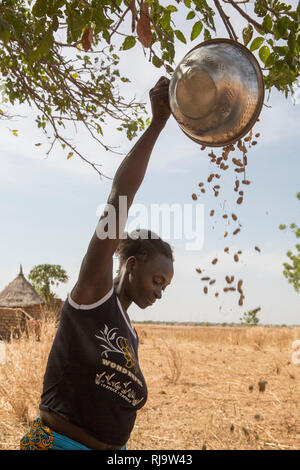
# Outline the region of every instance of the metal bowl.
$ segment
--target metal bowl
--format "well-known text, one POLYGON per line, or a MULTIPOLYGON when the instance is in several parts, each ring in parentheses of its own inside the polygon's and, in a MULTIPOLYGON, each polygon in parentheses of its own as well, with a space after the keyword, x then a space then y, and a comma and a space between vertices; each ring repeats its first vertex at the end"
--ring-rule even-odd
POLYGON ((261 69, 254 55, 245 47, 239 43, 230 39, 213 39, 199 44, 186 55, 176 68, 170 81, 169 90, 169 98, 171 111, 183 132, 194 141, 200 144, 211 147, 222 147, 236 142, 250 130, 259 117, 264 100, 264 83, 261 69))

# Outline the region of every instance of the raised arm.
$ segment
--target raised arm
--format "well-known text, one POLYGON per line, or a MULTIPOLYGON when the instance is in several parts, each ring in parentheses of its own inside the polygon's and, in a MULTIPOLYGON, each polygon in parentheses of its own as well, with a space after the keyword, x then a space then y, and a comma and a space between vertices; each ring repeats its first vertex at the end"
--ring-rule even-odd
POLYGON ((153 117, 150 125, 127 155, 120 165, 114 177, 110 194, 107 201, 108 206, 101 216, 96 229, 93 235, 82 263, 78 280, 76 285, 72 292, 72 297, 75 302, 82 304, 92 303, 106 294, 112 286, 113 280, 113 255, 117 248, 126 224, 129 209, 144 178, 152 151, 157 139, 165 125, 170 115, 168 92, 169 80, 165 77, 161 77, 149 93, 153 117), (109 209, 111 214, 115 213, 116 231, 101 240, 101 233, 107 232, 109 216, 109 209), (127 201, 127 206, 119 221, 119 196, 126 196, 122 199, 127 201))

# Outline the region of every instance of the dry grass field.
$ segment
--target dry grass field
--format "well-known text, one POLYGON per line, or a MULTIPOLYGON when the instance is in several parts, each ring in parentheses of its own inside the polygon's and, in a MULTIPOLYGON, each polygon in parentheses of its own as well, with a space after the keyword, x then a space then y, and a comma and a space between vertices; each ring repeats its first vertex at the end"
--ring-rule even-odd
MULTIPOLYGON (((147 403, 138 414, 136 424, 128 444, 128 449, 148 449, 152 450, 179 449, 278 449, 291 450, 300 448, 300 364, 296 365, 292 359, 292 342, 300 338, 300 328, 234 327, 218 327, 143 325, 137 324, 136 328, 140 337, 140 362, 148 384, 149 396, 147 403)), ((0 366, 0 449, 18 449, 20 439, 37 413, 46 362, 56 328, 55 321, 51 318, 43 322, 39 342, 32 331, 6 345, 6 363, 0 366)))

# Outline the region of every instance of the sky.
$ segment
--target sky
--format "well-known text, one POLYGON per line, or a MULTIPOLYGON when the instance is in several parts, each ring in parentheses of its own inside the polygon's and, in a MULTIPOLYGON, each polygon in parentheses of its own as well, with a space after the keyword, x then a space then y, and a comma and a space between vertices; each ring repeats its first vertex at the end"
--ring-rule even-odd
MULTIPOLYGON (((295 248, 296 238, 291 232, 278 230, 279 224, 300 223, 300 208, 296 195, 300 190, 299 129, 300 106, 274 89, 269 99, 267 92, 260 119, 252 131, 260 134, 257 145, 248 150, 247 177, 252 183, 244 187, 244 200, 242 205, 236 205, 236 194, 233 190, 235 175, 230 169, 222 174, 220 196, 215 198, 206 178, 217 169, 210 163, 207 150, 203 151, 181 131, 172 115, 155 144, 144 180, 135 198, 128 220, 130 228, 140 225, 155 231, 172 245, 175 260, 173 280, 161 299, 149 308, 141 310, 133 303, 128 310, 131 319, 136 321, 229 322, 239 323, 244 312, 260 307, 258 316, 261 324, 300 325, 300 294, 295 292, 282 273, 287 251, 295 248), (175 239, 175 224, 171 225, 170 238, 163 236, 163 222, 157 229, 152 218, 154 204, 176 205, 187 217, 178 227, 182 234, 181 239, 175 239), (242 280, 245 295, 244 306, 239 306, 237 293, 223 293, 226 274, 242 280), (233 224, 222 218, 222 214, 234 212, 238 217, 242 229, 238 235, 232 236, 233 224), (204 295, 202 276, 209 276, 216 279, 216 284, 204 295), (187 239, 190 231, 197 231, 198 245, 187 239), (202 195, 198 184, 203 181, 208 191, 202 195), (242 250, 238 263, 233 260, 233 254, 242 250), (194 192, 199 196, 195 202, 191 196, 194 192), (142 207, 144 211, 144 219, 139 218, 142 207), (229 255, 224 252, 225 246, 229 247, 229 255), (217 264, 210 263, 214 258, 218 258, 217 264), (215 217, 208 215, 213 208, 215 217), (197 273, 196 268, 200 268, 204 274, 197 273), (217 299, 214 294, 216 290, 220 293, 217 299), (228 230, 229 235, 224 239, 224 233, 228 230)), ((68 160, 58 145, 46 158, 46 140, 34 124, 34 110, 26 107, 15 107, 14 112, 25 117, 9 121, 0 121, 1 142, 0 179, 0 291, 18 275, 20 263, 26 278, 33 266, 40 264, 60 264, 67 272, 70 281, 53 289, 64 300, 76 283, 81 262, 97 224, 100 204, 105 204, 110 191, 112 180, 107 178, 102 178, 88 165, 75 156, 68 160), (18 129, 18 137, 12 135, 11 129, 18 129)), ((145 102, 150 114, 149 90, 164 73, 163 69, 156 69, 143 57, 142 46, 122 53, 121 72, 132 80, 130 85, 124 85, 123 94, 145 102)), ((130 142, 116 130, 117 124, 111 121, 105 128, 105 142, 117 146, 123 155, 116 155, 105 151, 81 131, 77 135, 69 134, 89 160, 102 164, 101 171, 109 178, 113 177, 122 160, 139 137, 130 142)), ((176 42, 176 66, 188 51, 203 39, 189 42, 190 25, 178 11, 179 23, 188 40, 187 45, 176 42)), ((230 5, 226 5, 226 10, 239 32, 246 24, 230 10, 230 5)), ((221 25, 216 21, 220 37, 228 37, 221 25)), ((114 265, 115 273, 118 266, 117 260, 114 265)), ((214 149, 215 153, 221 154, 220 149, 214 149)))

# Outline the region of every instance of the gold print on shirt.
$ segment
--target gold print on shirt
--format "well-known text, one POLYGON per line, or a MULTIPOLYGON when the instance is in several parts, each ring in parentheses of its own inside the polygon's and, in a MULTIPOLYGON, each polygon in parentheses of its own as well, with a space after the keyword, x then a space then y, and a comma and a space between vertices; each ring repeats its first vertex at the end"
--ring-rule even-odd
POLYGON ((123 351, 126 362, 125 367, 127 367, 129 369, 133 368, 135 371, 136 372, 137 372, 136 361, 133 350, 129 344, 127 339, 122 337, 120 339, 120 343, 122 351, 123 351))
POLYGON ((138 371, 137 366, 137 360, 133 349, 126 338, 121 335, 117 336, 118 328, 113 328, 109 330, 108 326, 105 323, 104 330, 100 330, 100 332, 96 336, 101 342, 100 346, 103 350, 101 355, 108 359, 108 353, 113 352, 117 353, 122 354, 126 362, 124 366, 128 369, 132 369, 136 372, 138 371))
POLYGON ((133 406, 136 406, 144 400, 144 397, 139 398, 136 394, 136 391, 129 386, 132 384, 132 381, 126 382, 114 381, 113 379, 116 373, 110 374, 106 373, 108 372, 104 372, 100 374, 96 374, 95 384, 100 386, 115 393, 124 399, 133 406))

